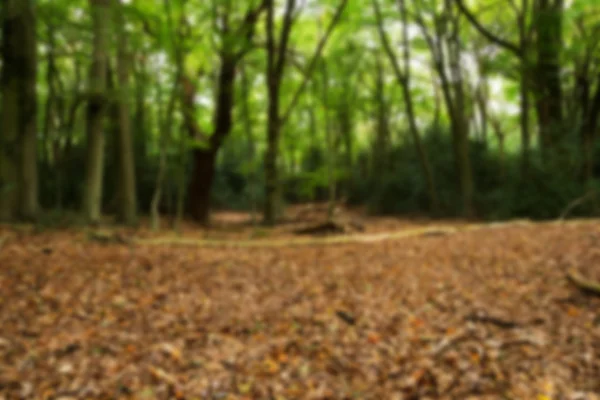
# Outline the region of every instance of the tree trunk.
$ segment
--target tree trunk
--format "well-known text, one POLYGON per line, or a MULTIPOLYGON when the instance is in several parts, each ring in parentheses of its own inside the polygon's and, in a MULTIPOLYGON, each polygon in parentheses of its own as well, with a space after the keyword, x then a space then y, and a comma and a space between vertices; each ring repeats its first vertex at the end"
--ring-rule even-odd
MULTIPOLYGON (((408 35, 408 25, 405 1, 401 0, 398 3, 400 10, 403 31, 402 29, 403 65, 401 67, 388 37, 385 31, 382 13, 378 1, 374 0, 375 13, 376 13, 379 35, 388 58, 394 70, 396 81, 400 85, 404 99, 405 108, 408 118, 410 134, 415 146, 423 176, 426 182, 431 211, 435 213, 439 212, 439 202, 435 185, 433 171, 426 151, 422 143, 419 130, 417 125, 411 89, 410 46, 408 35)), ((382 83, 382 77, 381 68, 378 61, 378 71, 377 86, 379 87, 382 83)), ((379 100, 380 108, 383 103, 379 100)))
POLYGON ((106 93, 108 34, 108 22, 110 18, 110 0, 90 0, 90 6, 92 17, 93 37, 92 64, 90 74, 90 88, 91 94, 87 107, 86 127, 87 135, 87 153, 86 176, 83 201, 83 210, 84 216, 89 223, 98 223, 101 215, 104 162, 104 147, 105 143, 104 126, 104 120, 106 105, 106 93))
POLYGON ((279 102, 280 86, 284 72, 288 54, 287 50, 294 20, 296 19, 296 0, 287 0, 283 13, 283 20, 278 44, 275 39, 275 0, 264 0, 267 12, 266 25, 267 47, 267 87, 268 97, 267 130, 268 143, 265 158, 265 210, 264 215, 265 223, 271 225, 275 223, 277 216, 277 196, 278 182, 277 159, 279 137, 282 126, 288 119, 308 83, 309 79, 334 28, 338 23, 349 0, 341 0, 324 34, 321 38, 310 60, 302 81, 292 98, 291 102, 281 116, 279 112, 279 102))
POLYGON ((150 116, 146 109, 146 100, 148 96, 148 90, 151 84, 148 78, 148 73, 145 65, 138 65, 142 62, 133 64, 135 79, 135 107, 133 119, 133 135, 135 152, 137 156, 135 160, 138 167, 146 165, 147 153, 148 146, 146 142, 148 129, 151 129, 147 120, 150 116))
POLYGON ((1 87, 2 99, 0 143, 0 220, 13 220, 18 218, 31 219, 35 218, 38 212, 38 187, 36 134, 37 122, 36 74, 37 70, 35 19, 34 5, 31 0, 5 2, 3 12, 2 35, 3 39, 2 54, 2 74, 1 87))
POLYGON ((373 173, 374 177, 380 177, 388 170, 389 166, 390 130, 389 123, 389 110, 390 106, 386 97, 383 67, 378 56, 376 62, 376 77, 374 98, 376 106, 376 134, 373 152, 373 173))
POLYGON ((562 40, 562 26, 563 0, 538 0, 537 5, 535 26, 537 39, 536 48, 537 56, 535 93, 539 132, 542 151, 546 161, 557 162, 556 156, 564 151, 564 135, 562 135, 563 122, 562 101, 562 91, 560 75, 561 63, 560 59, 563 45, 562 40))
POLYGON ((265 187, 264 222, 268 225, 274 225, 278 216, 278 168, 277 161, 279 150, 279 141, 282 122, 280 115, 280 85, 284 70, 287 46, 292 25, 292 16, 295 6, 295 0, 287 0, 284 15, 280 43, 275 44, 275 4, 274 0, 267 0, 266 26, 267 36, 267 96, 268 100, 267 109, 267 147, 265 155, 265 187))
POLYGON ((455 108, 454 112, 456 113, 454 126, 452 128, 455 145, 455 154, 459 176, 462 197, 463 199, 463 210, 464 216, 469 217, 474 216, 474 208, 473 201, 474 189, 470 156, 469 151, 468 126, 467 120, 460 110, 465 109, 463 88, 457 89, 458 95, 455 101, 455 108))
POLYGON ((135 225, 137 222, 137 203, 134 152, 131 131, 129 98, 130 100, 130 93, 129 75, 130 65, 130 55, 127 48, 127 38, 124 26, 125 22, 122 11, 122 0, 116 0, 115 11, 115 23, 117 35, 117 78, 119 90, 118 115, 118 153, 120 185, 120 195, 118 207, 118 212, 119 220, 128 225, 135 225))
POLYGON ((248 194, 251 212, 251 220, 253 225, 256 225, 257 221, 257 207, 258 209, 257 194, 256 175, 255 171, 254 160, 256 151, 255 140, 253 130, 253 122, 250 107, 250 100, 251 89, 246 68, 243 64, 241 67, 241 72, 242 106, 242 115, 247 144, 248 169, 247 173, 248 187, 248 194))
POLYGON ((200 149, 195 149, 192 151, 193 163, 193 170, 189 188, 190 212, 193 218, 200 223, 205 224, 209 223, 210 211, 210 198, 212 185, 214 178, 215 170, 216 152, 212 150, 200 149))
MULTIPOLYGON (((214 117, 214 131, 206 144, 205 148, 192 149, 193 167, 188 190, 189 207, 192 218, 202 224, 209 223, 210 201, 210 194, 215 171, 216 154, 221 147, 226 137, 230 134, 233 122, 234 90, 237 63, 239 59, 228 54, 222 54, 218 80, 218 87, 217 102, 214 117)), ((199 137, 203 136, 193 118, 193 96, 188 92, 185 98, 184 105, 188 108, 186 124, 189 134, 193 137, 199 137)))
POLYGON ((20 44, 24 49, 23 69, 19 71, 23 78, 23 84, 21 102, 22 115, 20 115, 22 127, 23 152, 21 162, 21 174, 22 184, 20 195, 21 217, 27 220, 33 220, 39 213, 37 153, 37 96, 36 91, 37 75, 37 40, 35 28, 35 20, 34 5, 27 1, 27 6, 23 29, 24 33, 23 40, 20 44))
POLYGON ((488 145, 488 121, 487 117, 488 97, 488 85, 485 77, 480 77, 480 81, 477 88, 475 90, 475 99, 478 110, 478 114, 480 119, 480 124, 478 129, 479 133, 479 138, 485 149, 487 149, 488 145))
MULTIPOLYGON (((61 132, 65 138, 65 142, 61 149, 56 153, 60 153, 56 179, 57 183, 56 202, 56 206, 60 209, 63 205, 63 186, 67 172, 66 170, 72 155, 73 139, 75 129, 77 122, 77 113, 82 103, 82 98, 78 96, 77 92, 79 89, 81 79, 80 68, 80 64, 76 62, 75 68, 76 70, 76 82, 73 89, 73 94, 71 102, 66 113, 62 118, 61 127, 61 132)), ((57 139, 56 147, 60 149, 60 144, 57 139)))
MULTIPOLYGON (((173 228, 176 233, 180 234, 185 214, 186 198, 186 160, 188 153, 187 141, 184 135, 181 135, 179 142, 179 154, 178 167, 176 170, 176 198, 175 211, 173 223, 173 228)), ((209 193, 206 197, 208 200, 208 205, 206 214, 201 216, 198 220, 205 225, 208 224, 210 208, 210 190, 212 187, 212 177, 208 189, 209 193)), ((179 127, 179 132, 184 132, 185 130, 182 123, 179 127)), ((214 177, 214 169, 212 172, 208 169, 207 173, 214 177)), ((214 167, 215 160, 212 161, 214 167)))
POLYGON ((594 145, 596 133, 598 126, 598 119, 600 112, 600 73, 598 75, 595 93, 591 93, 591 85, 589 76, 585 73, 589 71, 585 71, 577 78, 579 95, 579 107, 582 111, 578 114, 582 116, 581 132, 580 134, 583 158, 583 167, 584 177, 587 182, 591 182, 594 178, 594 145))
POLYGON ((521 62, 522 66, 521 65, 520 86, 520 121, 521 143, 521 168, 522 174, 525 178, 528 173, 530 164, 531 142, 530 136, 529 119, 530 102, 529 99, 529 69, 524 58, 521 62))
POLYGON ((409 123, 409 127, 417 152, 426 182, 428 193, 430 210, 435 214, 439 212, 440 208, 439 200, 435 183, 433 171, 428 155, 422 143, 416 121, 412 98, 408 85, 403 85, 402 87, 404 94, 406 111, 408 115, 409 123))
POLYGON ((339 128, 340 134, 344 149, 343 158, 343 162, 345 171, 340 190, 344 192, 339 194, 343 197, 347 197, 351 189, 351 180, 350 173, 353 167, 353 141, 354 137, 352 116, 353 110, 353 106, 348 99, 349 99, 350 95, 348 87, 344 86, 342 97, 338 103, 336 112, 337 122, 339 128))
MULTIPOLYGON (((157 231, 160 227, 160 213, 159 208, 162 196, 164 179, 166 172, 166 162, 167 164, 166 156, 165 141, 161 136, 160 142, 161 144, 159 150, 159 162, 153 194, 150 205, 150 226, 153 231, 157 231)), ((161 131, 160 136, 164 135, 161 131)))
POLYGON ((491 122, 494 132, 496 136, 498 147, 498 151, 500 163, 500 177, 503 183, 506 181, 506 165, 505 158, 506 160, 505 153, 505 141, 506 135, 502 129, 500 121, 496 118, 491 117, 491 122))
POLYGON ((264 221, 267 225, 271 225, 275 224, 278 214, 278 176, 277 161, 280 132, 279 107, 279 91, 278 85, 269 84, 267 131, 267 147, 265 155, 265 192, 264 215, 264 221))
POLYGON ((411 59, 406 5, 404 0, 399 1, 401 15, 403 26, 404 68, 404 75, 402 78, 399 73, 399 67, 397 70, 398 78, 402 87, 406 112, 409 119, 409 127, 417 152, 421 166, 426 182, 430 204, 430 211, 434 213, 438 213, 440 208, 439 200, 435 183, 433 171, 427 152, 422 143, 419 130, 417 125, 411 88, 411 70, 410 59, 411 59))
MULTIPOLYGON (((46 60, 46 83, 48 90, 48 94, 46 98, 42 139, 42 149, 41 162, 46 168, 50 167, 50 155, 51 144, 55 135, 56 128, 55 121, 58 101, 55 81, 57 71, 55 59, 55 32, 53 24, 49 24, 47 29, 48 41, 48 48, 46 60)), ((52 166, 56 169, 56 158, 53 159, 52 166)))
MULTIPOLYGON (((470 217, 474 215, 473 200, 473 191, 474 193, 472 174, 469 152, 468 131, 468 125, 464 114, 465 110, 462 75, 460 70, 459 51, 458 43, 451 43, 450 66, 452 77, 452 84, 445 68, 443 60, 440 57, 436 63, 436 69, 440 77, 443 96, 450 119, 451 128, 456 169, 460 186, 460 190, 462 199, 463 216, 470 217)), ((442 54, 440 50, 438 54, 442 54)))
POLYGON ((323 97, 325 126, 326 146, 327 150, 326 154, 328 191, 328 199, 327 216, 329 220, 332 220, 334 216, 336 197, 336 156, 337 148, 333 130, 331 125, 329 93, 329 78, 327 64, 323 61, 322 68, 323 90, 323 97))
MULTIPOLYGON (((460 184, 463 203, 463 213, 465 217, 470 217, 474 216, 474 206, 473 202, 474 190, 474 186, 470 156, 469 151, 469 130, 467 114, 467 105, 465 99, 463 72, 461 66, 461 46, 460 39, 458 35, 458 26, 456 26, 454 34, 450 38, 447 44, 449 49, 449 63, 452 83, 446 81, 446 85, 451 85, 452 97, 448 105, 451 115, 452 131, 455 150, 455 155, 460 184)), ((458 25, 458 19, 454 23, 458 25)))
POLYGON ((519 39, 519 48, 521 51, 519 62, 520 62, 520 84, 519 91, 520 113, 521 152, 521 170, 522 176, 525 180, 529 174, 530 164, 531 145, 530 122, 530 83, 532 79, 530 53, 530 41, 528 37, 527 21, 527 17, 529 5, 529 0, 523 2, 521 11, 518 15, 519 39))
MULTIPOLYGON (((173 85, 169 94, 167 106, 163 113, 159 112, 158 122, 159 124, 159 142, 160 146, 159 151, 159 163, 154 190, 150 205, 151 229, 156 230, 160 229, 160 214, 159 210, 163 194, 163 187, 164 181, 167 171, 167 149, 171 142, 172 132, 177 95, 179 88, 180 74, 180 66, 178 66, 173 85)), ((164 101, 161 89, 159 85, 159 101, 162 102, 164 101)))

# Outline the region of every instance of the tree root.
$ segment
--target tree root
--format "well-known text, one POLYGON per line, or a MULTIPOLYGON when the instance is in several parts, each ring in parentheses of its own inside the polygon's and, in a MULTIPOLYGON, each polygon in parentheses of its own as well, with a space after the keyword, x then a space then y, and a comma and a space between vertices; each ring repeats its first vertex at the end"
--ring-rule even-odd
POLYGON ((566 279, 577 288, 583 292, 591 295, 600 296, 600 282, 592 281, 594 280, 589 280, 583 277, 573 270, 570 270, 567 274, 566 279))

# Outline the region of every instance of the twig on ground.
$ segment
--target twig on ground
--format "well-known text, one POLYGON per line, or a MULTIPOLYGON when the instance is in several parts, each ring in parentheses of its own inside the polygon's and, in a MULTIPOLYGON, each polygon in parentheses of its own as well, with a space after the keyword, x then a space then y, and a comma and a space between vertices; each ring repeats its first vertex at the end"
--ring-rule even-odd
POLYGON ((341 310, 337 310, 336 313, 337 316, 345 322, 350 325, 355 325, 356 323, 356 318, 350 314, 346 312, 341 310))
POLYGON ((567 273, 567 280, 572 284, 585 293, 597 296, 600 296, 600 282, 589 280, 581 276, 573 270, 572 270, 567 273))
POLYGON ((445 352, 456 346, 456 345, 469 339, 473 336, 471 331, 467 330, 458 333, 452 336, 443 338, 430 352, 430 355, 435 358, 442 356, 445 352))
POLYGON ((466 316, 465 320, 474 322, 491 324, 504 329, 512 329, 518 327, 519 325, 518 323, 513 321, 507 320, 497 317, 490 316, 479 312, 475 312, 466 316))

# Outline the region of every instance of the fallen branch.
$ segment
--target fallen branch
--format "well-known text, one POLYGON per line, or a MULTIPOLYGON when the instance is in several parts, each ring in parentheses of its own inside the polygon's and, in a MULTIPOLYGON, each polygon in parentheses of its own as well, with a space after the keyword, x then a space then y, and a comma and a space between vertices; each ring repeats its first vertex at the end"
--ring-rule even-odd
POLYGON ((356 323, 356 318, 352 315, 342 310, 337 310, 336 313, 337 316, 345 322, 350 325, 355 325, 356 323))
POLYGON ((339 234, 348 234, 356 232, 364 232, 364 226, 356 221, 341 219, 333 219, 294 231, 295 234, 304 235, 316 235, 339 234))
POLYGON ((517 346, 523 346, 528 345, 536 347, 540 347, 540 343, 537 342, 533 340, 526 338, 518 338, 520 339, 509 340, 501 343, 499 347, 501 349, 506 349, 510 347, 517 346))
POLYGON ((106 232, 96 231, 90 231, 87 236, 88 240, 97 242, 101 244, 131 244, 131 240, 128 239, 119 233, 106 232))
POLYGON ((559 221, 563 221, 571 212, 572 210, 588 201, 588 200, 592 199, 596 196, 596 192, 595 191, 591 191, 576 199, 569 203, 565 209, 564 209, 559 218, 559 221))
POLYGON ((461 332, 449 337, 444 337, 430 352, 430 356, 435 358, 439 358, 449 350, 457 346, 458 344, 473 338, 473 332, 469 330, 461 332))
POLYGON ((586 293, 591 295, 600 296, 600 282, 589 280, 583 277, 578 274, 573 270, 572 270, 567 273, 567 280, 576 287, 580 290, 586 293))
POLYGON ((504 329, 511 329, 515 328, 519 326, 519 324, 513 321, 507 320, 500 318, 491 316, 481 313, 473 312, 475 313, 470 314, 465 317, 465 320, 474 322, 491 324, 504 329))

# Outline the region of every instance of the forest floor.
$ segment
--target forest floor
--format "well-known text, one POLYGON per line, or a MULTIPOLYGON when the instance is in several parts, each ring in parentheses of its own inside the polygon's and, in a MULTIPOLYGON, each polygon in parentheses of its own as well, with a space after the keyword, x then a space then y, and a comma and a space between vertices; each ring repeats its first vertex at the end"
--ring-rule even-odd
POLYGON ((103 242, 79 230, 36 231, 22 227, 0 227, 0 399, 26 398, 84 399, 327 399, 600 399, 600 297, 584 294, 564 278, 571 268, 589 279, 600 280, 600 220, 559 223, 531 223, 524 221, 503 224, 475 225, 457 221, 434 221, 363 218, 364 232, 345 235, 343 240, 293 234, 298 224, 289 223, 273 229, 251 227, 239 213, 219 213, 212 229, 202 230, 187 224, 179 237, 165 232, 118 231, 127 240, 103 242))

